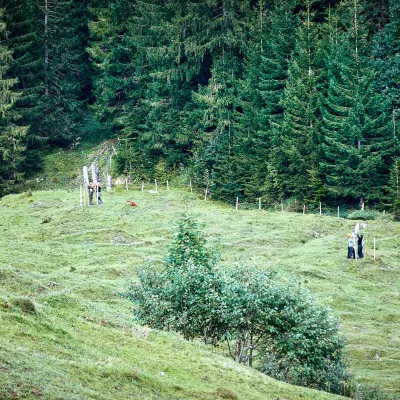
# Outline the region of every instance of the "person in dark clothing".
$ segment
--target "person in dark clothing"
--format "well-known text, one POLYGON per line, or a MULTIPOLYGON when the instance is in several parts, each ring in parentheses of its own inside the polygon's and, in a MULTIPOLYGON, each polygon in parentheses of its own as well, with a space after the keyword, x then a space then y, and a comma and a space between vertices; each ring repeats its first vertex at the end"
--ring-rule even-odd
POLYGON ((88 186, 87 189, 88 187, 89 199, 89 205, 93 205, 93 196, 95 188, 94 184, 93 186, 93 181, 89 180, 88 186))
POLYGON ((98 204, 103 204, 102 197, 102 185, 101 183, 97 183, 97 200, 98 204))
POLYGON ((363 235, 358 235, 357 233, 357 242, 358 246, 357 251, 358 249, 357 255, 358 253, 358 258, 362 258, 364 257, 363 252, 363 245, 362 243, 363 239, 363 235))
POLYGON ((354 239, 352 235, 350 234, 348 234, 348 253, 347 258, 350 259, 355 257, 354 248, 354 239))

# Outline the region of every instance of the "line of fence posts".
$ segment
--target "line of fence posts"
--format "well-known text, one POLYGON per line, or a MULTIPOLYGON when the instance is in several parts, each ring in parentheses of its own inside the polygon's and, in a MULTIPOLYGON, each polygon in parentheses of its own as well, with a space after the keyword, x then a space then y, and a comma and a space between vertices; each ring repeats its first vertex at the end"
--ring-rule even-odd
MULTIPOLYGON (((89 205, 89 193, 85 190, 85 186, 80 185, 80 207, 84 206, 89 205)), ((376 239, 374 236, 373 243, 373 255, 374 261, 376 258, 376 239)), ((238 211, 239 207, 239 198, 240 197, 236 196, 235 206, 235 210, 238 211)), ((262 211, 262 199, 260 196, 258 199, 258 209, 262 211)), ((126 178, 126 190, 129 191, 129 175, 126 178)), ((206 202, 209 193, 208 188, 206 188, 205 193, 204 199, 206 202)), ((192 194, 193 190, 192 180, 189 180, 189 188, 192 194)), ((97 204, 99 204, 98 188, 96 185, 96 194, 97 204)), ((157 180, 154 180, 155 188, 155 192, 158 192, 158 185, 157 180)), ((319 214, 322 215, 322 202, 319 202, 319 214)), ((141 191, 144 191, 145 182, 143 180, 141 183, 141 191)), ((337 217, 340 218, 340 205, 337 208, 337 217)), ((365 254, 367 251, 367 237, 366 239, 364 248, 365 254)), ((170 191, 169 180, 166 181, 167 190, 170 191)), ((306 212, 306 206, 307 205, 303 204, 303 216, 306 212)), ((283 199, 281 202, 281 211, 284 211, 283 199)), ((361 205, 361 210, 364 211, 364 202, 361 205)), ((356 258, 358 258, 358 253, 356 250, 356 258)))
MULTIPOLYGON (((86 192, 81 184, 80 189, 80 204, 81 206, 86 204, 86 200, 88 200, 86 197, 86 192)), ((130 177, 128 174, 125 181, 126 189, 129 192, 129 183, 130 177)), ((258 197, 258 209, 262 211, 262 197, 258 197)), ((239 198, 240 197, 236 196, 235 203, 235 210, 238 210, 239 206, 239 198)), ((189 187, 191 194, 193 191, 193 187, 192 180, 189 180, 189 187)), ((205 190, 205 195, 204 200, 207 200, 207 198, 210 193, 207 187, 205 190)), ((155 192, 158 192, 158 183, 156 179, 154 181, 155 192)), ((319 214, 322 215, 322 202, 319 202, 319 214)), ((145 183, 143 180, 141 183, 141 191, 144 192, 145 183)), ((340 206, 337 206, 337 217, 340 218, 340 206)), ((166 185, 168 192, 170 189, 169 180, 166 180, 166 185)), ((281 202, 281 211, 284 212, 284 204, 282 199, 281 202)), ((306 204, 303 204, 303 214, 307 213, 306 212, 306 204)), ((364 209, 364 203, 362 203, 361 208, 362 212, 364 209)), ((96 187, 96 192, 98 190, 96 187)), ((226 200, 228 199, 223 199, 226 200)))

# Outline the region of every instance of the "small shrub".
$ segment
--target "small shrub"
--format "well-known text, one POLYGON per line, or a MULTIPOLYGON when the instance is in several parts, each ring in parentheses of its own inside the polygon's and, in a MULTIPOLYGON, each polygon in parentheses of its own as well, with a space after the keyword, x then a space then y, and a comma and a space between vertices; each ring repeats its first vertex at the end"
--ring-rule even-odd
POLYGON ((287 204, 285 207, 285 211, 293 212, 297 212, 298 213, 303 212, 303 204, 302 204, 296 199, 292 199, 288 200, 287 204))
POLYGON ((361 211, 363 210, 359 210, 348 214, 347 218, 351 220, 374 220, 378 218, 381 214, 377 211, 371 210, 367 210, 361 211))
POLYGON ((12 300, 12 305, 16 308, 20 309, 22 313, 31 314, 36 314, 36 310, 35 306, 31 300, 26 298, 17 298, 12 300))
POLYGON ((161 183, 165 182, 170 179, 171 175, 171 170, 165 161, 166 160, 160 160, 154 167, 154 178, 161 183))

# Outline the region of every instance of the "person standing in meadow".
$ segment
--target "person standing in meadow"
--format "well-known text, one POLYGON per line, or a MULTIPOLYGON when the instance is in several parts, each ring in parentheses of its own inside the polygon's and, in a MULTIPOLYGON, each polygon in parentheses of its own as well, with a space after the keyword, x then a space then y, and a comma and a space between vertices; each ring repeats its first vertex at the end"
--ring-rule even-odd
POLYGON ((352 235, 350 234, 348 234, 348 253, 347 258, 350 259, 355 257, 354 246, 354 239, 352 235))

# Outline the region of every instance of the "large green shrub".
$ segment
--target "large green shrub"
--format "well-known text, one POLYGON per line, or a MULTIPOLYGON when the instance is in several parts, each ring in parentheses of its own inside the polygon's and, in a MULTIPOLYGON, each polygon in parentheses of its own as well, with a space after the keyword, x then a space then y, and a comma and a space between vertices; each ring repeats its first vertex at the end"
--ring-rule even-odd
POLYGON ((302 289, 294 284, 281 284, 273 275, 259 272, 251 268, 239 267, 227 279, 225 290, 226 315, 230 322, 227 335, 228 347, 233 358, 238 361, 253 366, 253 359, 257 368, 274 378, 295 384, 339 393, 343 383, 348 377, 345 369, 346 365, 342 352, 344 341, 338 332, 338 321, 330 316, 329 310, 317 305, 307 290, 302 289))
POLYGON ((161 272, 154 267, 139 271, 139 284, 131 284, 125 295, 135 306, 135 316, 142 323, 158 329, 172 330, 182 333, 186 339, 201 338, 205 343, 216 344, 225 342, 230 355, 238 362, 251 366, 255 365, 262 371, 278 379, 292 383, 337 392, 347 377, 342 351, 345 341, 338 335, 338 322, 330 316, 330 311, 317 305, 308 292, 295 285, 281 284, 272 273, 261 273, 249 267, 237 267, 223 272, 217 265, 218 255, 207 248, 205 239, 193 218, 184 217, 180 222, 167 260, 161 272))
POLYGON ((186 339, 201 338, 206 343, 216 344, 221 338, 226 329, 222 311, 224 307, 221 294, 223 285, 222 275, 216 265, 217 255, 206 248, 206 240, 200 232, 196 222, 189 217, 185 217, 180 222, 167 260, 163 269, 159 271, 153 266, 139 272, 140 284, 131 284, 125 296, 138 306, 135 309, 135 317, 140 321, 154 328, 172 330, 182 333, 186 339))

